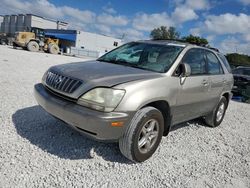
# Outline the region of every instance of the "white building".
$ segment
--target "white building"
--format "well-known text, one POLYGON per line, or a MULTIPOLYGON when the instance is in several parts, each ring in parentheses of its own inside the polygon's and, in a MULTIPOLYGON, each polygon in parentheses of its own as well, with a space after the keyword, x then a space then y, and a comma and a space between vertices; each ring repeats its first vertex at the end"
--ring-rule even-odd
POLYGON ((72 30, 57 30, 47 29, 49 30, 45 30, 45 35, 52 37, 58 38, 60 40, 61 48, 71 48, 71 54, 76 55, 81 55, 88 56, 97 57, 121 45, 122 43, 121 39, 116 38, 99 34, 82 31, 72 30))

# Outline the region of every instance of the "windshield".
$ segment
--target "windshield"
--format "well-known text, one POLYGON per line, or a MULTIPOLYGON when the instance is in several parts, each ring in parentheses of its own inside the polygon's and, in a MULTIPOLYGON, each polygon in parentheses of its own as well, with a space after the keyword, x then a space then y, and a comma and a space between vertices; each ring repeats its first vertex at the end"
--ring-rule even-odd
POLYGON ((121 64, 127 66, 135 67, 137 68, 149 70, 151 71, 163 73, 169 70, 169 69, 184 47, 183 46, 173 45, 166 45, 154 44, 134 42, 131 42, 120 47, 104 55, 98 59, 98 61, 102 61, 110 63, 121 64))

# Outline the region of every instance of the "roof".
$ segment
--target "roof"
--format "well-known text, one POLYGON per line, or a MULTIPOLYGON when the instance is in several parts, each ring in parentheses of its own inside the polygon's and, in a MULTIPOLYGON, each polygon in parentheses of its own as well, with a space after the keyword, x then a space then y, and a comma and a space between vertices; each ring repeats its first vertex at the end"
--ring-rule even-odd
POLYGON ((202 48, 211 50, 217 53, 220 53, 218 49, 213 47, 201 45, 193 44, 195 43, 190 43, 180 39, 169 39, 161 40, 155 39, 157 40, 152 39, 154 40, 141 40, 137 42, 142 42, 154 44, 163 44, 168 45, 172 44, 181 46, 185 47, 189 46, 193 46, 202 48))
POLYGON ((154 44, 162 44, 167 45, 172 44, 179 45, 185 47, 189 45, 188 43, 181 42, 174 40, 139 40, 141 41, 137 41, 140 42, 154 44))

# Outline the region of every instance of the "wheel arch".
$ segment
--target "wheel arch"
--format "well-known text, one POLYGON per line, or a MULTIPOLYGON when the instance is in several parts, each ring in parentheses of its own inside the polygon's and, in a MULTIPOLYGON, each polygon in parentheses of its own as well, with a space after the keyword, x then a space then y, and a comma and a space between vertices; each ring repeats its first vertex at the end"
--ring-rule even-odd
POLYGON ((167 136, 170 130, 171 125, 172 121, 172 116, 170 107, 168 102, 164 100, 157 100, 159 101, 154 101, 147 104, 142 107, 142 108, 148 106, 149 106, 153 107, 157 109, 162 113, 164 120, 164 131, 163 136, 167 136))
POLYGON ((230 100, 230 96, 229 92, 226 92, 221 95, 226 98, 227 102, 227 107, 228 105, 230 100))
POLYGON ((25 43, 27 44, 32 41, 37 42, 39 46, 39 40, 35 39, 31 39, 25 43))

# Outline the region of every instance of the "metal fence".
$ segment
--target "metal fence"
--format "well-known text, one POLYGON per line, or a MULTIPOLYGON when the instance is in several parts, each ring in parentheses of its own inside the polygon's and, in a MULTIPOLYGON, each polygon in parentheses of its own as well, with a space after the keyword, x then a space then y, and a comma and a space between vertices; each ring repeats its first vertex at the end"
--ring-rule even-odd
POLYGON ((70 53, 71 55, 80 56, 85 56, 89 57, 98 58, 99 56, 99 52, 95 51, 88 50, 79 48, 71 47, 71 51, 70 53))

